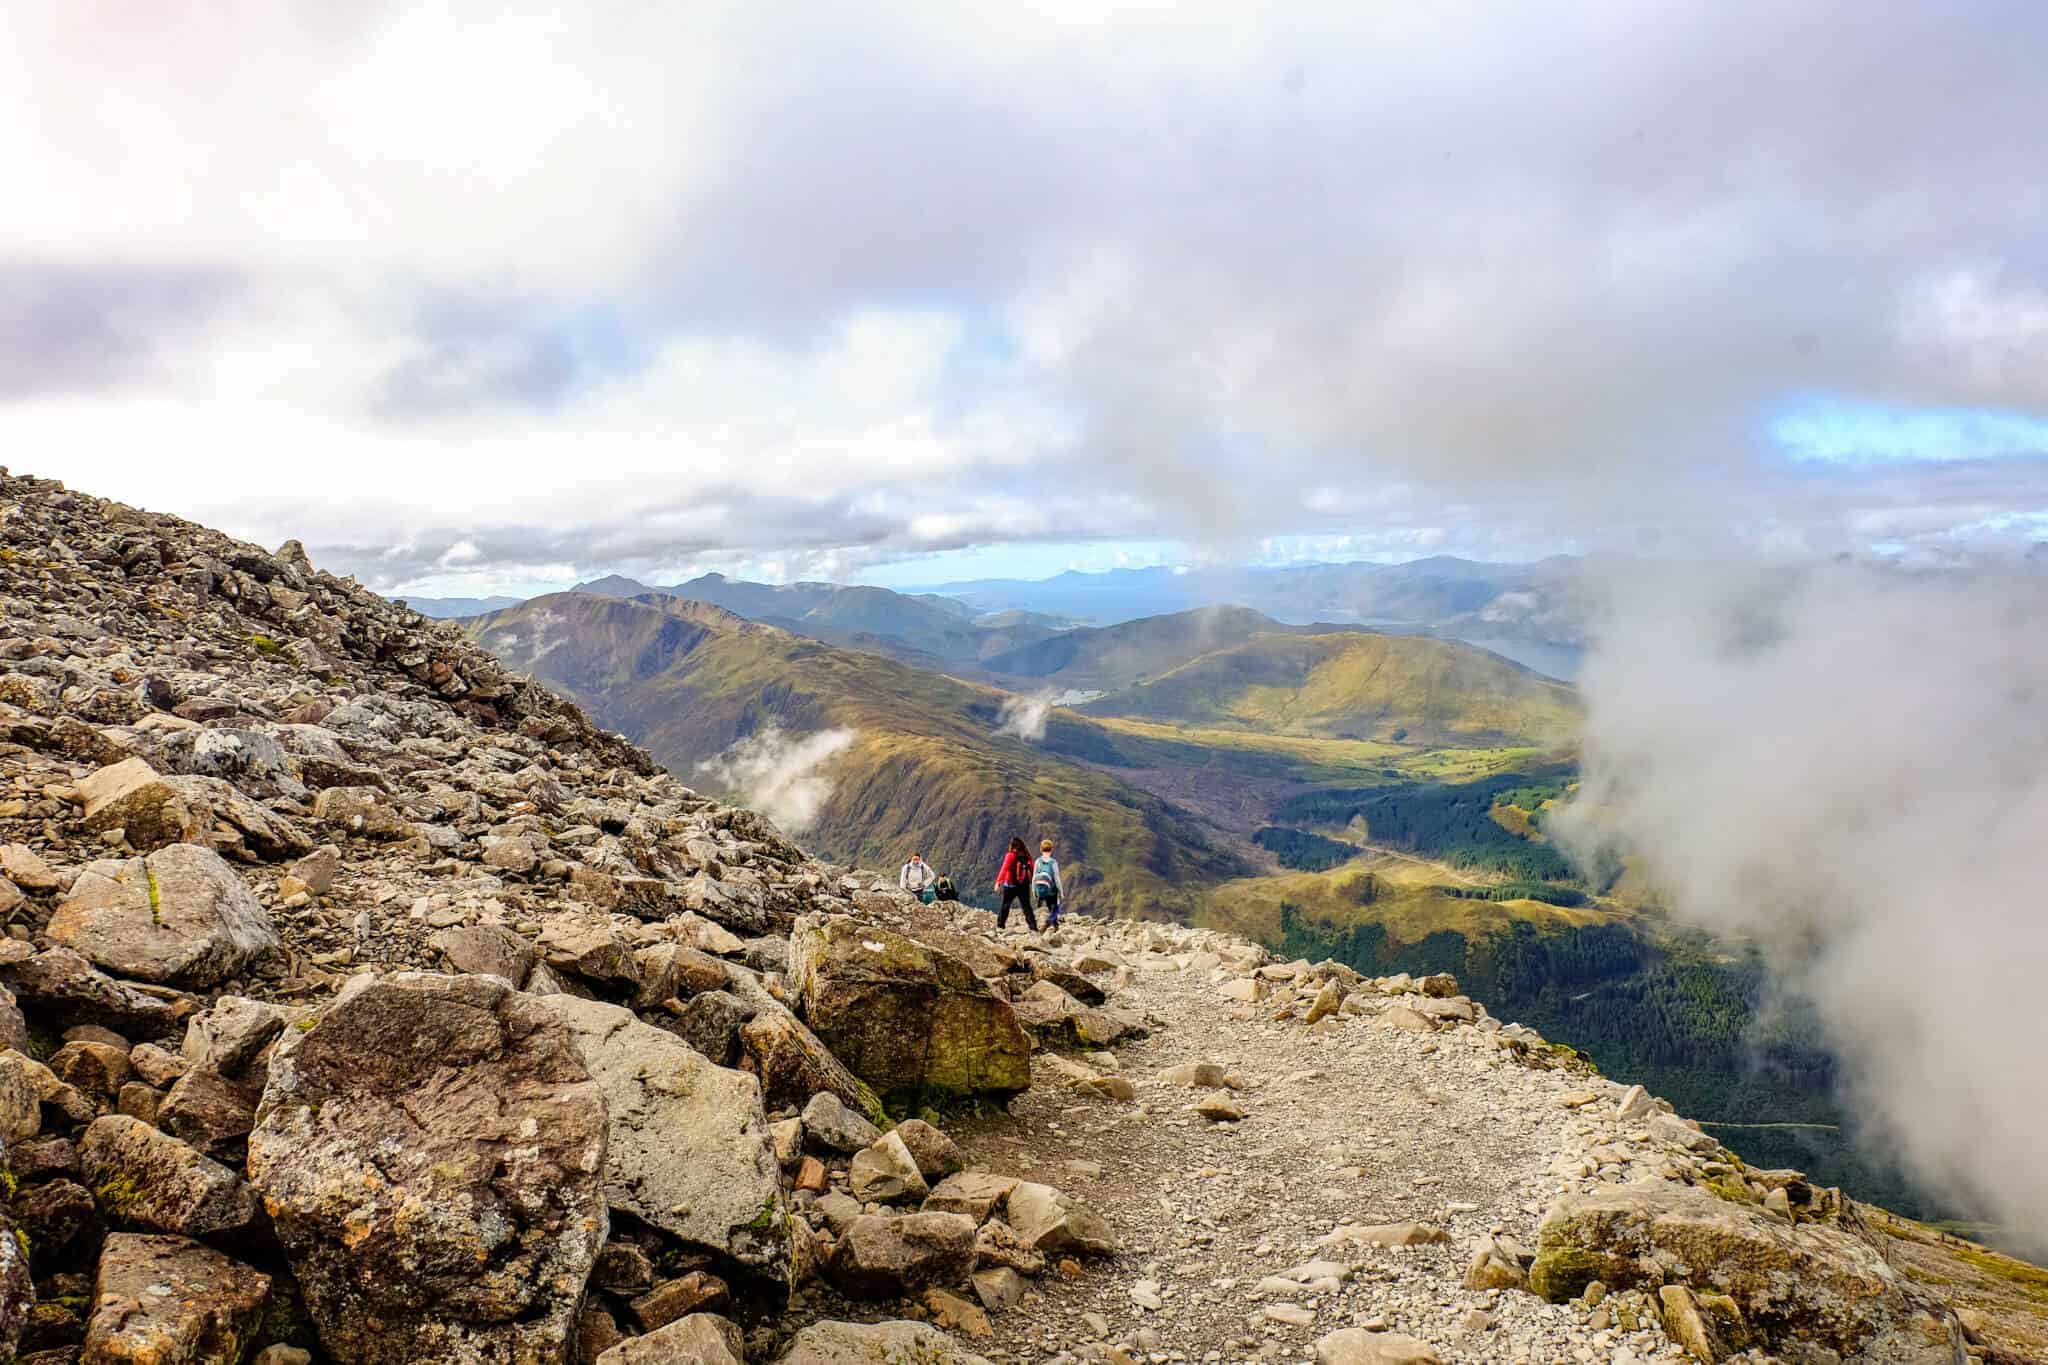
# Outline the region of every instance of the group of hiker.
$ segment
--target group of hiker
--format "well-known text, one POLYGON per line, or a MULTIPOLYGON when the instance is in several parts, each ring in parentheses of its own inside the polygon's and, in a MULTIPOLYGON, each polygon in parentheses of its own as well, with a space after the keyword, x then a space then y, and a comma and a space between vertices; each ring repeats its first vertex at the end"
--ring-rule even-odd
MULTIPOLYGON (((1013 904, 1021 909, 1024 922, 1033 933, 1041 929, 1032 904, 1046 913, 1045 929, 1059 926, 1064 888, 1051 839, 1041 841, 1039 854, 1034 860, 1022 838, 1012 836, 993 885, 1001 897, 996 926, 999 932, 1005 927, 1013 904)), ((923 859, 920 853, 913 852, 899 873, 899 886, 925 903, 959 900, 955 885, 923 859)))

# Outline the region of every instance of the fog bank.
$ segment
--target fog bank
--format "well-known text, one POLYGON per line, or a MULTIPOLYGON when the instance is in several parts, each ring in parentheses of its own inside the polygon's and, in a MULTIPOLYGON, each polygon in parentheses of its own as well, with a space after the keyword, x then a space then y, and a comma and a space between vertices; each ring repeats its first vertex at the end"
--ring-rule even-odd
POLYGON ((1637 855, 1677 915, 1717 933, 1761 941, 1788 988, 1811 997, 1847 1069, 1850 1101, 1870 1117, 1872 1133, 1929 1187, 1996 1215, 2019 1237, 2048 1228, 2048 1165, 2039 1158, 2039 1123, 2048 1110, 2047 921, 2039 902, 2048 860, 2048 583, 2017 573, 1921 576, 1844 563, 1797 572, 1644 568, 1603 583, 1604 612, 1580 680, 1587 707, 1583 790, 1554 827, 1583 854, 1603 843, 1637 855))

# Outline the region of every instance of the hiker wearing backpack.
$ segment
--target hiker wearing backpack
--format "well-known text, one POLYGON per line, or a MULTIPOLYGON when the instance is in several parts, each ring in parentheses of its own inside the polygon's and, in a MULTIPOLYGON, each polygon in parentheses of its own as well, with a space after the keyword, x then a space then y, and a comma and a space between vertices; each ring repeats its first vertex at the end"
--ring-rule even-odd
POLYGON ((1061 918, 1060 903, 1063 891, 1058 862, 1054 859, 1052 842, 1048 839, 1041 842, 1041 852, 1033 867, 1032 884, 1039 908, 1046 911, 1045 929, 1050 930, 1058 927, 1061 918))
POLYGON ((1032 932, 1038 932, 1039 925, 1032 906, 1032 859, 1022 838, 1012 837, 996 878, 995 889, 1002 895, 997 924, 998 933, 1004 929, 1013 902, 1020 908, 1025 922, 1032 932))
POLYGON ((919 853, 913 852, 899 873, 899 887, 915 896, 923 903, 930 904, 936 899, 935 884, 938 878, 936 873, 921 857, 919 853))

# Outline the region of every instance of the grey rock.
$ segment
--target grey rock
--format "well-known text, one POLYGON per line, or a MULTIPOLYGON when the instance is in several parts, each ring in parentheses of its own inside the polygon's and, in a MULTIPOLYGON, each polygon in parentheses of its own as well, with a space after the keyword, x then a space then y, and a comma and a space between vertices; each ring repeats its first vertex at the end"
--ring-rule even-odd
POLYGON ((780 1365, 989 1365, 985 1358, 967 1351, 946 1334, 926 1324, 906 1321, 893 1321, 874 1324, 817 1322, 797 1333, 779 1360, 780 1365))
POLYGON ((604 1184, 611 1205, 697 1249, 711 1252, 779 1286, 788 1284, 788 1251, 777 1164, 757 1081, 745 1073, 717 1066, 664 1030, 641 1022, 628 1009, 553 995, 537 1003, 565 1025, 608 1106, 609 1126, 604 1184))
POLYGON ((288 1006, 238 996, 223 996, 189 1021, 180 1054, 186 1068, 203 1068, 231 1077, 246 1071, 287 1026, 309 1021, 315 1013, 308 1008, 288 1006))
POLYGON ((620 1342, 596 1357, 596 1365, 744 1365, 742 1334, 735 1324, 715 1314, 697 1312, 643 1335, 620 1342))
POLYGON ((567 1352, 582 1291, 608 1223, 602 1186, 607 1130, 605 1097, 557 1015, 491 977, 400 973, 354 978, 310 1030, 288 1029, 273 1055, 248 1161, 328 1354, 374 1365, 426 1360, 561 1359, 567 1352))
POLYGON ((893 1131, 909 1151, 926 1183, 935 1182, 962 1170, 965 1164, 964 1157, 955 1143, 944 1133, 922 1119, 909 1119, 898 1124, 893 1131))
POLYGON ((492 924, 445 929, 434 934, 428 941, 455 971, 497 976, 517 987, 523 985, 539 957, 537 950, 524 939, 504 928, 492 924))
POLYGON ((1353 1327, 1332 1333, 1317 1341, 1315 1351, 1316 1365, 1442 1365, 1441 1359, 1429 1345, 1416 1338, 1397 1333, 1368 1331, 1353 1327))
POLYGON ((1071 1251, 1109 1256, 1119 1250, 1116 1235, 1103 1218, 1081 1202, 1051 1186, 1021 1181, 1010 1193, 1006 1202, 1006 1220, 1033 1249, 1049 1254, 1071 1251))
POLYGON ((837 1095, 826 1091, 812 1096, 802 1113, 805 1135, 815 1144, 839 1153, 856 1152, 881 1139, 881 1132, 865 1118, 849 1109, 837 1095))
POLYGON ((47 934, 54 943, 79 950, 99 966, 130 979, 185 986, 208 986, 242 972, 281 944, 267 913, 232 868, 213 851, 190 844, 174 844, 141 858, 93 864, 81 875, 48 924, 47 934))
POLYGON ((954 1214, 917 1213, 891 1217, 864 1215, 854 1220, 842 1233, 825 1268, 826 1278, 842 1292, 856 1298, 886 1298, 935 1284, 953 1284, 963 1281, 974 1267, 977 1230, 971 1220, 954 1214))
POLYGON ((892 1203, 922 1201, 929 1190, 914 1157, 899 1134, 892 1131, 855 1155, 850 1165, 848 1177, 849 1188, 855 1197, 867 1202, 892 1203))

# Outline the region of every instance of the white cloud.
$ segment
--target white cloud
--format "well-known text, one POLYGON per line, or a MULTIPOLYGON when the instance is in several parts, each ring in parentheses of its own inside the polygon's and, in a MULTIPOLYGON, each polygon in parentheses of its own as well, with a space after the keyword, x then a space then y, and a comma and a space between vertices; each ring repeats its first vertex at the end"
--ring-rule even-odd
MULTIPOLYGON (((2048 117, 2036 60, 2048 15, 1682 1, 1650 26, 1624 4, 1303 5, 1279 17, 1239 6, 756 6, 576 7, 363 1, 315 7, 23 8, 0 46, 0 155, 23 194, 0 217, 0 438, 19 463, 275 540, 296 533, 346 567, 406 540, 384 583, 424 577, 461 540, 510 580, 542 563, 627 568, 717 556, 847 565, 1001 539, 1192 539, 1224 553, 1274 535, 1428 535, 1453 548, 1508 524, 1521 545, 1619 541, 1686 522, 1824 544, 1855 535, 1854 514, 1947 507, 1949 497, 1775 462, 1760 433, 1788 395, 1839 394, 1881 405, 2048 409, 2048 194, 2022 130, 2048 117)), ((2048 475, 2004 465, 1956 498, 1955 528, 2048 502, 2048 475)))
POLYGON ((795 738, 772 726, 735 743, 719 756, 699 764, 697 770, 739 793, 748 805, 763 812, 786 832, 797 833, 809 828, 820 815, 836 784, 822 770, 831 760, 851 747, 857 737, 852 729, 834 728, 795 738))
POLYGON ((1588 706, 1585 783, 1578 801, 1551 826, 1585 844, 1608 838, 1639 854, 1681 918, 1767 949, 1784 983, 1810 997, 1849 1073, 1849 1091, 1891 1157, 1964 1206, 2000 1214, 2014 1237, 2037 1237, 2048 1216, 2048 1172, 2035 1157, 2048 1088, 2037 1045, 2048 1025, 2038 978, 2048 933, 2035 908, 2044 862, 2039 832, 2048 816, 2048 734, 2039 699, 2048 688, 2048 650, 2036 625, 2048 607, 2042 580, 1994 574, 1906 574, 1835 564, 1797 575, 1753 573, 1722 564, 1709 571, 1654 571, 1641 563, 1599 585, 1609 614, 1579 681, 1588 706))

